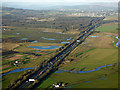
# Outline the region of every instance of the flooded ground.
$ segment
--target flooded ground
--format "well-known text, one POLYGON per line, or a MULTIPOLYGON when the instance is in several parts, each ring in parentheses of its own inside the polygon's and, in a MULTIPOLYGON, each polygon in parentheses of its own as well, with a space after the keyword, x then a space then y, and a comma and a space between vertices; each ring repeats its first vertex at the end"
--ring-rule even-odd
POLYGON ((92 37, 100 37, 98 36, 89 36, 92 37))
POLYGON ((29 38, 23 38, 20 40, 27 40, 29 38))
POLYGON ((62 44, 65 43, 70 43, 68 42, 61 42, 62 44))
POLYGON ((54 46, 56 45, 52 46, 28 46, 29 48, 40 49, 56 49, 61 47, 59 46, 54 46))
MULTIPOLYGON (((106 65, 98 67, 96 69, 88 71, 78 71, 78 73, 87 73, 100 70, 102 68, 108 66, 112 66, 112 64, 108 64, 110 65, 106 65)), ((59 70, 54 73, 59 73, 68 72, 68 70, 59 70)), ((70 71, 70 73, 77 73, 77 71, 70 71)))
POLYGON ((2 74, 2 76, 13 73, 17 72, 21 72, 27 70, 37 68, 35 67, 30 67, 28 68, 23 68, 17 69, 10 71, 7 73, 2 74))
POLYGON ((115 38, 119 40, 118 41, 116 44, 116 47, 118 47, 120 43, 120 37, 119 39, 117 35, 115 38))
POLYGON ((43 39, 51 40, 55 40, 57 39, 50 38, 40 37, 43 39))

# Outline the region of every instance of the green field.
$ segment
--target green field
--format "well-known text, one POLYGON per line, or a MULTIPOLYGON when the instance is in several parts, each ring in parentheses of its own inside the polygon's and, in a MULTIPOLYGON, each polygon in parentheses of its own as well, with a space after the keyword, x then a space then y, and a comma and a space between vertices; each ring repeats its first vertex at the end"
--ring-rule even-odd
MULTIPOLYGON (((99 33, 94 33, 90 36, 100 36, 98 37, 91 37, 89 36, 82 44, 77 47, 67 56, 63 62, 59 67, 59 69, 70 70, 74 70, 78 71, 79 70, 86 71, 93 70, 98 67, 110 64, 113 64, 118 63, 118 49, 115 45, 115 44, 117 41, 115 38, 115 37, 117 34, 116 29, 117 27, 118 26, 112 23, 111 24, 111 25, 103 25, 97 28, 96 31, 102 31, 99 33), (111 43, 113 42, 111 41, 115 41, 115 43, 111 43), (111 26, 112 24, 114 26, 111 26)), ((75 88, 118 88, 118 66, 109 66, 111 67, 106 67, 101 69, 98 71, 87 73, 82 73, 78 74, 63 72, 65 73, 54 73, 39 86, 38 88, 47 88, 52 86, 50 85, 57 83, 57 82, 61 82, 68 83, 68 85, 64 87, 75 88), (103 79, 100 79, 101 78, 103 79)))
POLYGON ((118 20, 118 17, 111 16, 107 16, 104 20, 118 20))
POLYGON ((81 55, 77 57, 79 59, 77 61, 73 61, 73 64, 72 62, 68 63, 59 69, 66 69, 64 70, 68 69, 67 70, 73 69, 73 68, 77 70, 77 69, 81 70, 83 67, 85 71, 89 70, 93 70, 93 69, 103 65, 115 63, 117 63, 118 58, 117 55, 118 57, 117 52, 118 52, 117 49, 94 49, 96 50, 92 50, 87 53, 84 53, 84 55, 81 55))
MULTIPOLYGON (((19 47, 14 49, 15 51, 24 52, 33 52, 38 51, 40 50, 38 49, 30 48, 27 46, 54 46, 52 45, 61 46, 65 44, 55 43, 25 43, 25 44, 19 47)), ((52 52, 50 51, 55 51, 57 49, 53 50, 49 49, 44 50, 46 49, 41 49, 40 51, 47 51, 52 52)))
POLYGON ((20 78, 24 73, 28 71, 27 69, 26 71, 13 73, 6 75, 2 77, 2 88, 7 88, 8 86, 13 84, 14 83, 16 79, 20 78))
MULTIPOLYGON (((2 64, 2 73, 5 73, 15 69, 21 68, 34 67, 38 66, 39 65, 45 60, 49 59, 50 57, 55 55, 56 53, 56 49, 44 50, 39 50, 32 48, 28 48, 28 46, 50 46, 55 45, 60 46, 65 45, 60 43, 66 41, 71 41, 66 39, 72 38, 76 35, 74 34, 61 34, 56 32, 61 32, 61 30, 54 29, 38 28, 29 28, 17 27, 3 26, 3 28, 7 28, 7 30, 3 31, 3 50, 3 52, 7 53, 1 57, 3 57, 2 64), (38 41, 37 43, 32 43, 24 40, 20 40, 23 38, 27 38, 27 40, 38 41), (43 39, 40 37, 51 38, 56 40, 51 40, 43 39), (18 65, 14 65, 15 61, 19 61, 19 63, 18 65), (9 54, 8 54, 12 49, 13 53, 9 54)), ((6 87, 11 84, 17 79, 16 76, 19 75, 16 73, 15 73, 8 75, 4 76, 5 80, 3 83, 3 87, 6 87), (8 79, 12 77, 12 81, 11 81, 8 79)), ((23 74, 19 74, 21 76, 23 74)))
POLYGON ((4 64, 3 67, 3 71, 7 70, 5 71, 12 69, 10 70, 14 69, 19 68, 34 67, 38 65, 43 61, 46 59, 48 59, 53 55, 55 54, 56 50, 57 49, 50 50, 52 49, 48 50, 39 50, 32 48, 28 48, 28 46, 47 46, 56 45, 61 46, 64 44, 52 43, 26 43, 21 45, 23 46, 21 46, 14 44, 8 43, 8 45, 7 43, 5 47, 4 45, 4 48, 8 46, 9 47, 10 45, 14 45, 18 46, 17 48, 13 47, 14 48, 13 50, 18 53, 16 53, 4 56, 3 55, 3 59, 2 64, 4 64), (20 62, 18 66, 14 66, 13 64, 15 61, 19 61, 20 62))
MULTIPOLYGON (((68 11, 67 13, 65 10, 64 12, 58 11, 46 11, 42 10, 40 11, 16 9, 4 7, 3 10, 3 16, 2 37, 3 45, 2 68, 2 73, 5 73, 15 69, 22 68, 32 67, 36 67, 40 65, 43 61, 48 60, 57 53, 57 49, 44 50, 31 48, 28 48, 28 46, 50 46, 54 45, 61 46, 65 45, 60 43, 62 42, 69 42, 77 36, 81 31, 85 29, 87 25, 93 24, 95 23, 91 23, 90 24, 91 20, 95 21, 100 18, 100 19, 103 17, 71 17, 67 16, 68 11), (19 61, 19 63, 15 64, 16 61, 19 61), (33 41, 37 41, 34 44, 33 41)), ((109 64, 113 64, 113 66, 107 67, 107 66, 97 71, 92 72, 88 73, 82 73, 78 74, 66 72, 62 73, 53 73, 37 88, 46 88, 51 87, 51 85, 56 83, 59 82, 67 83, 68 84, 64 87, 79 88, 114 88, 119 86, 117 86, 118 80, 118 66, 114 64, 119 62, 118 61, 118 48, 114 45, 117 41, 118 40, 114 37, 117 36, 117 30, 118 26, 117 23, 109 23, 107 24, 103 24, 95 30, 99 32, 95 32, 91 35, 81 44, 77 47, 66 57, 62 63, 57 69, 74 70, 78 71, 79 70, 84 71, 93 70, 101 66, 109 64), (98 37, 89 37, 93 35, 96 36, 100 36, 98 37), (100 78, 107 78, 107 80, 99 79, 100 78), (86 82, 88 81, 92 81, 88 83, 86 83, 86 82), (115 41, 114 43, 111 42, 115 41), (108 36, 105 35, 110 35, 108 36)), ((29 70, 25 70, 27 71, 14 73, 3 76, 3 88, 7 88, 8 86, 13 84, 13 82, 19 78, 25 73, 29 70)), ((105 23, 105 20, 115 20, 118 18, 114 17, 108 17, 104 19, 105 23)), ((72 13, 73 11, 68 12, 72 13)))
POLYGON ((81 83, 77 85, 71 86, 71 88, 85 88, 83 87, 90 88, 117 88, 118 86, 118 73, 113 73, 109 75, 108 76, 97 79, 93 80, 89 82, 81 83))
POLYGON ((3 31, 3 36, 2 34, 3 42, 7 39, 13 38, 11 40, 15 42, 21 42, 28 41, 32 40, 30 41, 35 41, 49 43, 60 43, 64 41, 71 41, 66 39, 69 39, 70 37, 73 38, 77 35, 75 34, 68 34, 70 33, 62 34, 58 33, 62 31, 60 30, 51 29, 41 28, 30 28, 16 27, 4 27, 2 28, 7 28, 7 30, 5 31, 3 31), (28 40, 23 40, 21 39, 25 38, 28 40), (47 40, 49 39, 56 39, 54 40, 47 40), (43 37, 45 38, 49 38, 47 39, 43 39, 43 37))
POLYGON ((113 37, 109 36, 104 35, 106 34, 100 33, 94 33, 93 36, 100 36, 98 37, 90 37, 90 36, 83 42, 85 43, 83 43, 74 49, 65 59, 65 64, 64 64, 59 68, 62 69, 68 69, 66 70, 75 69, 77 70, 78 69, 80 70, 84 68, 85 72, 87 70, 93 70, 93 69, 98 67, 101 66, 108 64, 110 64, 117 63, 118 57, 118 49, 115 47, 114 46, 112 42, 114 39, 112 38, 116 36, 113 35, 113 37), (69 62, 66 61, 71 61, 69 60, 73 59, 73 61, 69 62))
MULTIPOLYGON (((101 66, 108 64, 112 64, 117 63, 118 57, 118 51, 116 47, 115 48, 112 42, 115 38, 116 33, 115 35, 114 33, 110 36, 105 36, 110 34, 107 32, 102 32, 100 33, 95 33, 90 36, 98 36, 100 37, 93 38, 89 36, 85 41, 69 54, 70 55, 66 57, 64 62, 60 65, 59 69, 72 70, 70 69, 77 70, 82 70, 84 71, 93 70, 98 67, 101 66), (73 61, 71 61, 69 60, 73 59, 73 61), (71 62, 66 62, 69 61, 70 61, 71 62)), ((68 72, 62 73, 55 73, 53 74, 41 84, 38 88, 44 88, 51 87, 51 85, 55 83, 60 82, 68 83, 69 84, 65 87, 70 86, 72 87, 70 88, 86 88, 84 87, 93 88, 105 88, 109 87, 110 88, 117 87, 117 78, 114 78, 113 72, 118 71, 117 70, 116 67, 107 67, 97 71, 93 72, 84 74, 84 73, 79 74, 67 73, 68 72), (100 77, 108 78, 109 79, 104 81, 104 84, 102 79, 99 80, 100 77), (113 84, 110 82, 112 79, 115 84, 113 84), (93 82, 85 83, 88 81, 92 81, 93 82), (109 83, 110 85, 110 86, 108 85, 109 83), (103 76, 106 75, 108 76, 103 76), (71 86, 72 85, 74 86, 71 86)), ((12 50, 14 48, 14 51, 18 52, 20 52, 13 55, 10 55, 10 57, 18 55, 24 55, 20 58, 16 60, 18 60, 25 60, 23 61, 27 63, 21 64, 17 67, 10 65, 9 67, 5 66, 4 70, 15 69, 17 68, 34 67, 38 65, 44 60, 48 58, 52 55, 54 54, 55 50, 36 50, 32 48, 28 48, 28 46, 44 46, 55 45, 62 46, 62 44, 54 43, 22 43, 21 46, 20 46, 16 44, 11 44, 11 46, 13 46, 14 45, 19 47, 15 48, 15 47, 11 47, 12 50), (43 56, 37 56, 26 54, 21 54, 25 52, 28 52, 37 54, 41 54, 43 56), (42 51, 42 53, 38 52, 35 51, 42 51), (47 53, 48 52, 50 53, 47 53)), ((4 83, 3 86, 6 87, 11 84, 10 83, 9 84, 10 80, 6 79, 3 83, 4 83)), ((13 77, 15 77, 19 74, 16 73, 8 75, 7 75, 2 78, 6 78, 11 77, 14 75, 16 75, 13 77)), ((3 60, 3 63, 5 63, 9 61, 11 59, 7 58, 3 60)), ((13 81, 17 79, 16 78, 12 78, 13 80, 13 81)), ((14 62, 15 60, 11 60, 10 62, 14 62)), ((18 75, 20 75, 21 77, 22 73, 18 75)), ((9 43, 5 45, 9 45, 9 43)), ((117 72, 116 73, 115 75, 117 75, 117 72)), ((8 63, 7 65, 9 65, 8 63)))
MULTIPOLYGON (((9 50, 13 50, 13 51, 17 53, 5 55, 3 56, 2 65, 3 63, 2 68, 2 73, 5 73, 15 69, 21 68, 34 67, 35 67, 41 64, 41 62, 43 62, 45 60, 49 59, 50 57, 55 55, 56 53, 56 49, 48 50, 41 50, 37 49, 39 50, 32 48, 28 48, 28 46, 49 46, 54 45, 61 46, 64 44, 54 43, 4 43, 3 49, 4 48, 6 50, 8 50, 6 53, 10 51, 9 50), (14 65, 15 61, 19 61, 19 64, 18 65, 14 65)), ((4 88, 11 84, 18 78, 20 77, 17 77, 22 75, 22 72, 18 72, 20 73, 14 73, 3 76, 3 88, 4 88)))
POLYGON ((47 79, 43 81, 43 83, 37 88, 46 88, 55 83, 57 82, 55 81, 51 78, 47 78, 47 79))
POLYGON ((118 83, 118 73, 114 70, 117 70, 117 66, 113 67, 109 67, 103 68, 98 71, 87 73, 83 73, 77 74, 65 72, 66 73, 54 73, 39 86, 38 88, 46 88, 51 87, 51 85, 56 83, 58 82, 62 82, 67 83, 69 84, 65 87, 73 86, 73 85, 75 86, 70 88, 79 88, 77 87, 84 88, 94 88, 96 86, 98 88, 117 88, 118 86, 117 87, 118 83), (99 78, 107 78, 107 79, 104 83, 102 79, 100 81, 99 78), (93 81, 88 85, 89 84, 84 82, 87 82, 88 81, 93 81), (87 85, 88 86, 84 86, 86 85, 87 84, 87 85), (103 86, 101 85, 104 84, 103 86), (113 82, 115 83, 112 83, 113 82))
POLYGON ((108 24, 104 25, 104 24, 96 29, 96 31, 107 32, 118 32, 117 27, 118 29, 118 25, 113 23, 114 24, 108 25, 110 24, 106 25, 108 24))

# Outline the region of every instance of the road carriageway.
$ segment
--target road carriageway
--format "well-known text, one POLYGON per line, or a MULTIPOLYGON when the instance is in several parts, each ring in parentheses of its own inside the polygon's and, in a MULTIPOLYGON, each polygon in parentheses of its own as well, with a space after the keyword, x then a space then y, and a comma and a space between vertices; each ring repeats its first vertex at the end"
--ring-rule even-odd
MULTIPOLYGON (((16 88, 26 88, 31 87, 35 85, 35 82, 29 82, 29 78, 30 79, 40 80, 41 76, 42 78, 44 74, 50 70, 48 69, 51 69, 56 66, 57 66, 57 63, 61 61, 75 48, 85 40, 95 29, 97 27, 102 23, 100 22, 99 22, 94 25, 89 27, 89 29, 84 31, 80 33, 80 36, 76 37, 76 39, 70 43, 59 53, 53 58, 52 59, 48 61, 46 65, 40 69, 25 81, 20 85, 16 88), (79 40, 79 42, 76 41, 79 40)), ((101 21, 100 19, 99 21, 101 21)))

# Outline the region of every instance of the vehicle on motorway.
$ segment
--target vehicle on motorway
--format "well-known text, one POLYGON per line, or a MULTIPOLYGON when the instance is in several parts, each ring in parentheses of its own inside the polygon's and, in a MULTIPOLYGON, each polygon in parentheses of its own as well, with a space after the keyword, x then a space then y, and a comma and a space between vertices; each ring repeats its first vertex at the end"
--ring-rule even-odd
POLYGON ((40 75, 44 72, 42 71, 38 74, 40 75))
POLYGON ((25 82, 34 82, 36 80, 34 79, 29 79, 29 80, 25 82))
POLYGON ((77 40, 77 42, 80 42, 80 40, 77 40))

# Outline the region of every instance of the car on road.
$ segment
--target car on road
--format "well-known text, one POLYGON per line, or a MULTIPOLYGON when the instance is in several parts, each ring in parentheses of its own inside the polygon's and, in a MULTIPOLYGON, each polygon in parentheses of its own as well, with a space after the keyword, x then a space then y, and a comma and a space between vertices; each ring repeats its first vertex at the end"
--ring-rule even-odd
POLYGON ((42 71, 38 74, 40 75, 44 72, 42 71))

